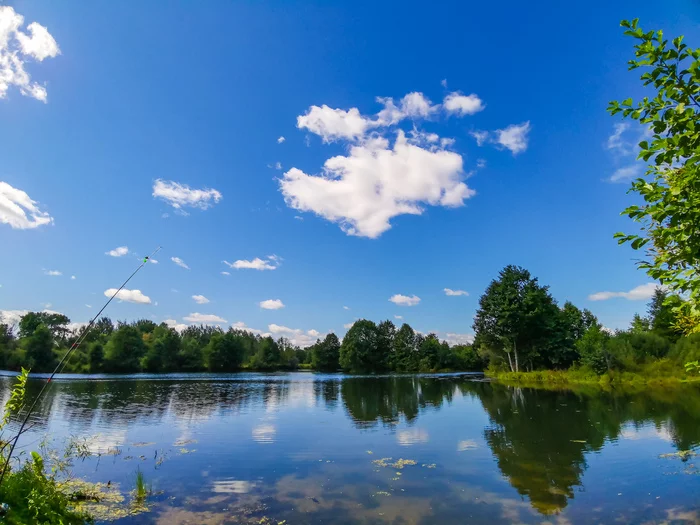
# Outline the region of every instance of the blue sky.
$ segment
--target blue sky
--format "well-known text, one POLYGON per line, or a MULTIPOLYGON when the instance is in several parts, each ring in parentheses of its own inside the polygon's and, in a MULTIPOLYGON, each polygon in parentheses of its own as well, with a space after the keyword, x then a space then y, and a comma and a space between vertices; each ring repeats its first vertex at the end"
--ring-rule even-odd
POLYGON ((187 324, 200 313, 304 342, 362 317, 377 320, 399 316, 421 331, 435 331, 452 341, 469 334, 480 294, 503 266, 513 263, 528 268, 559 299, 592 309, 608 328, 624 328, 635 312, 644 310, 651 289, 647 276, 634 267, 635 254, 611 237, 631 225, 618 213, 633 200, 626 193, 630 176, 643 168, 634 162, 633 146, 642 130, 622 127, 604 111, 609 100, 641 95, 638 75, 625 69, 634 43, 622 35, 619 19, 640 17, 642 27, 686 36, 695 47, 700 8, 696 2, 587 2, 585 7, 569 4, 478 3, 260 2, 151 2, 144 4, 65 2, 13 2, 0 16, 0 58, 15 57, 10 83, 0 86, 0 172, 0 311, 50 309, 64 312, 75 322, 86 322, 105 300, 104 290, 117 287, 145 255, 161 245, 156 264, 147 265, 127 288, 140 290, 151 303, 115 302, 107 312, 113 319, 149 318, 187 324), (130 252, 117 258, 105 253, 125 245, 130 252), (284 307, 266 310, 260 303, 279 300, 284 307), (469 295, 446 295, 444 288, 467 291, 469 295), (210 302, 199 305, 192 297, 202 295, 210 302))

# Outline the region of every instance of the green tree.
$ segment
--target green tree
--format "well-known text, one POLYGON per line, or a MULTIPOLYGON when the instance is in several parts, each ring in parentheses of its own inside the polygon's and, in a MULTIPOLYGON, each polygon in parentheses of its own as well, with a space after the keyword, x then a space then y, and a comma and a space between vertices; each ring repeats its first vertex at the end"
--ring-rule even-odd
POLYGON ((580 356, 580 360, 583 365, 587 366, 599 374, 611 369, 613 364, 613 359, 608 347, 608 342, 610 338, 609 334, 603 330, 601 326, 597 325, 592 325, 576 343, 576 347, 580 356))
POLYGON ((675 294, 670 294, 665 290, 661 288, 657 288, 649 304, 648 311, 650 326, 651 330, 673 343, 682 335, 676 327, 677 320, 676 313, 682 306, 683 300, 675 294))
POLYGON ((318 341, 312 348, 312 365, 316 370, 335 372, 340 368, 340 342, 337 336, 333 333, 329 333, 322 341, 318 341))
POLYGON ((532 367, 540 357, 540 350, 545 348, 551 351, 552 344, 557 340, 556 333, 560 311, 548 291, 548 287, 539 285, 538 281, 525 269, 510 265, 501 271, 498 278, 492 281, 480 299, 473 327, 480 342, 493 354, 501 358, 506 358, 511 371, 519 371, 521 364, 532 367))
POLYGON ((31 336, 38 327, 43 324, 49 331, 54 340, 63 340, 69 332, 67 326, 70 321, 68 317, 62 314, 50 312, 29 312, 20 318, 19 327, 19 335, 21 339, 31 336))
POLYGON ((105 348, 105 359, 104 368, 106 372, 123 373, 132 373, 140 371, 140 362, 147 349, 142 337, 141 332, 136 328, 130 325, 122 324, 113 332, 111 337, 105 348))
POLYGON ((373 366, 376 361, 375 355, 378 346, 378 334, 377 325, 373 322, 365 319, 355 322, 346 334, 340 348, 340 364, 343 369, 350 372, 361 373, 374 372, 373 366))
POLYGON ((669 43, 660 30, 645 32, 638 26, 638 19, 621 21, 625 34, 637 40, 635 47, 635 59, 629 61, 629 70, 642 69, 641 81, 655 91, 655 96, 646 96, 636 103, 630 98, 609 103, 608 112, 638 121, 653 133, 651 139, 639 143, 639 158, 649 162, 645 176, 634 180, 630 190, 644 199, 644 204, 630 206, 622 212, 641 226, 640 234, 616 233, 620 243, 630 243, 634 250, 644 249, 646 256, 638 264, 649 276, 667 286, 675 293, 688 293, 689 301, 681 305, 677 324, 685 334, 700 330, 700 197, 700 49, 693 50, 683 43, 683 36, 675 38, 669 43))
POLYGON ((94 342, 89 345, 88 361, 89 363, 89 372, 94 373, 101 372, 103 368, 104 360, 104 350, 103 345, 99 342, 94 342))
POLYGON ((231 333, 223 333, 219 332, 212 335, 204 352, 206 356, 207 365, 207 369, 212 372, 231 372, 237 370, 241 366, 243 354, 243 346, 237 336, 231 333))
POLYGON ((416 335, 413 329, 408 324, 404 323, 396 333, 394 338, 393 349, 391 359, 391 367, 393 371, 402 372, 412 371, 418 369, 418 353, 416 343, 416 335))
POLYGON ((32 330, 32 334, 24 339, 23 342, 28 367, 39 372, 44 372, 52 370, 55 366, 55 357, 53 351, 54 343, 52 335, 49 329, 44 324, 40 324, 32 330))
POLYGON ((264 369, 268 370, 277 368, 281 365, 282 357, 278 344, 270 336, 262 338, 258 341, 256 353, 254 355, 251 363, 253 368, 260 369, 264 369))

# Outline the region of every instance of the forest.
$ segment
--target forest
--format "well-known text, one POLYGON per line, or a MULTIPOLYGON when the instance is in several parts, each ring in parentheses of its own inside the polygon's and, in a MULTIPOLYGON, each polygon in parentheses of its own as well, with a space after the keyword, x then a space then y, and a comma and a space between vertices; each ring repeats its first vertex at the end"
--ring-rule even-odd
POLYGON ((570 369, 595 376, 622 371, 648 373, 651 367, 656 375, 681 376, 686 363, 700 359, 700 334, 683 335, 675 313, 682 310, 683 299, 662 287, 656 288, 645 315, 636 314, 629 329, 613 331, 605 328, 591 311, 577 307, 569 301, 560 306, 545 286, 523 268, 507 265, 490 284, 480 299, 473 326, 475 336, 473 344, 451 346, 434 335, 419 333, 406 323, 398 327, 388 320, 377 323, 363 319, 356 321, 341 340, 332 332, 307 348, 299 348, 284 338, 275 339, 231 327, 227 330, 215 326, 193 325, 182 331, 146 319, 114 323, 107 317, 100 318, 92 327, 71 331, 68 316, 52 312, 29 312, 22 317, 17 326, 0 325, 0 367, 16 371, 23 367, 39 372, 51 372, 72 345, 84 334, 82 343, 63 364, 62 371, 76 373, 147 373, 261 371, 311 369, 318 371, 360 373, 460 371, 488 369, 493 373, 570 369))
POLYGON ((38 372, 51 372, 75 342, 87 331, 82 342, 62 365, 61 371, 75 373, 117 373, 232 372, 242 370, 258 370, 262 371, 306 369, 334 372, 341 370, 359 373, 430 371, 441 370, 482 370, 483 362, 472 347, 441 342, 435 334, 421 335, 406 324, 397 329, 391 321, 376 323, 360 319, 350 329, 342 341, 332 332, 308 348, 299 348, 285 338, 274 339, 231 327, 226 331, 219 327, 203 325, 193 325, 180 332, 164 324, 142 319, 130 323, 120 322, 114 323, 107 317, 99 318, 92 327, 75 331, 69 330, 70 319, 64 315, 52 312, 29 312, 22 317, 17 325, 0 324, 0 368, 17 371, 22 367, 38 372))

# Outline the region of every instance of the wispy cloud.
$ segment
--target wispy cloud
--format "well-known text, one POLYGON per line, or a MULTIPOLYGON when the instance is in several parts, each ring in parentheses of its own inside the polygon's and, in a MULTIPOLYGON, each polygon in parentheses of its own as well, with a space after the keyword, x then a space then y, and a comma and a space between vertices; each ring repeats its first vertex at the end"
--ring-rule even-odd
POLYGON ((187 316, 183 318, 184 320, 192 323, 207 324, 214 323, 212 324, 226 323, 226 320, 216 315, 212 314, 203 314, 197 312, 191 313, 187 316))
POLYGON ((192 298, 197 304, 205 304, 210 302, 210 300, 204 296, 202 295, 193 295, 192 298))
POLYGON ((270 255, 262 259, 257 257, 252 260, 237 260, 232 263, 224 260, 223 263, 234 269, 252 269, 261 271, 264 270, 275 270, 281 265, 281 258, 275 255, 270 255))
MULTIPOLYGON (((48 213, 40 210, 37 202, 31 199, 26 192, 15 188, 5 182, 0 181, 0 223, 7 224, 14 229, 32 229, 43 225, 52 224, 54 220, 48 213)), ((2 53, 0 50, 0 99, 2 94, 1 88, 2 84, 2 53)), ((0 28, 2 28, 2 10, 8 8, 0 6, 0 28)))
POLYGON ((217 190, 209 188, 197 189, 190 188, 189 186, 172 181, 159 179, 155 181, 153 188, 153 197, 164 201, 177 210, 183 211, 183 208, 190 207, 205 210, 217 203, 222 199, 222 194, 217 190))
POLYGON ((44 270, 44 274, 50 276, 61 276, 62 274, 62 272, 61 271, 53 270, 44 270))
POLYGON ((190 268, 183 260, 178 257, 171 257, 171 261, 175 263, 177 265, 185 269, 190 270, 190 268))
POLYGON ((629 291, 625 292, 614 292, 608 291, 593 293, 587 298, 592 301, 597 301, 608 300, 614 298, 624 298, 630 300, 646 300, 652 298, 656 289, 662 287, 655 283, 648 283, 636 287, 629 291))
POLYGON ((444 291, 445 295, 450 296, 467 296, 470 294, 469 293, 463 290, 455 290, 448 288, 444 288, 444 291))

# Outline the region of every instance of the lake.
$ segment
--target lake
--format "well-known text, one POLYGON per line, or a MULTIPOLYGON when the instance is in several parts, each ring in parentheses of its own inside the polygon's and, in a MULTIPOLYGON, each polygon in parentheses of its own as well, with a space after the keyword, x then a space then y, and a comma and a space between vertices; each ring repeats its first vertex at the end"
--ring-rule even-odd
MULTIPOLYGON (((102 376, 64 376, 52 385, 33 418, 31 431, 22 439, 23 450, 35 449, 46 435, 54 447, 60 448, 70 436, 84 438, 93 455, 74 464, 74 474, 126 493, 134 489, 137 470, 154 492, 147 502, 150 512, 118 519, 117 524, 222 524, 226 523, 317 524, 612 523, 698 523, 700 519, 700 457, 676 454, 700 445, 700 389, 692 386, 607 392, 594 387, 570 392, 507 387, 470 375, 353 377, 299 372, 274 374, 189 375, 110 377, 102 376)), ((0 382, 6 400, 10 378, 3 376, 0 382)), ((36 392, 40 384, 34 380, 29 392, 36 392)))

